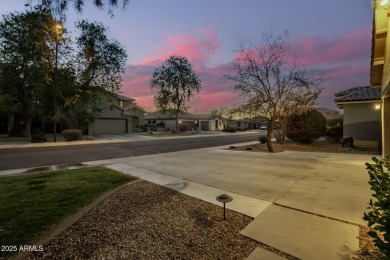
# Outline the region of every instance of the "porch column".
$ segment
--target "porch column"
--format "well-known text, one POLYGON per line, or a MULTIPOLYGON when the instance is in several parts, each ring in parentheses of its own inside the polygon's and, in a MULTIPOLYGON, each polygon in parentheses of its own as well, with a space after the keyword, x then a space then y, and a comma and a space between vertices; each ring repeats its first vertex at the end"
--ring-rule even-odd
POLYGON ((383 159, 386 154, 390 154, 390 96, 388 96, 382 98, 382 149, 383 159))

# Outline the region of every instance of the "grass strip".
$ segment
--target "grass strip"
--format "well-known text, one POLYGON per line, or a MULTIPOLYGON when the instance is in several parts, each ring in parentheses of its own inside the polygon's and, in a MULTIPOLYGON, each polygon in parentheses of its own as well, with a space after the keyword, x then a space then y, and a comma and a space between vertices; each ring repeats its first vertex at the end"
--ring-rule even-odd
MULTIPOLYGON (((0 178, 0 246, 15 246, 28 245, 48 234, 53 229, 65 219, 92 202, 106 192, 130 181, 135 179, 113 170, 101 167, 86 168, 28 175, 21 176, 0 178)), ((4 252, 0 251, 0 259, 4 257, 10 256, 12 252, 4 252)))

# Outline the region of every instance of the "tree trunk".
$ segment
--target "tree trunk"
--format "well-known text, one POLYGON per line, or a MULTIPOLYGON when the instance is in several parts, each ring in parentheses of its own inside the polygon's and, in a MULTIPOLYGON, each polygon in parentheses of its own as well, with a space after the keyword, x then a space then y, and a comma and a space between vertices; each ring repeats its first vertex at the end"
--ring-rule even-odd
POLYGON ((26 118, 25 116, 25 137, 31 138, 31 128, 32 120, 31 116, 27 116, 26 118))
POLYGON ((179 112, 180 111, 176 110, 176 130, 175 128, 176 132, 179 132, 179 119, 178 118, 179 112))
POLYGON ((272 143, 272 139, 273 131, 275 121, 276 120, 272 119, 268 121, 269 125, 268 123, 267 134, 267 143, 268 151, 273 153, 274 152, 272 143))

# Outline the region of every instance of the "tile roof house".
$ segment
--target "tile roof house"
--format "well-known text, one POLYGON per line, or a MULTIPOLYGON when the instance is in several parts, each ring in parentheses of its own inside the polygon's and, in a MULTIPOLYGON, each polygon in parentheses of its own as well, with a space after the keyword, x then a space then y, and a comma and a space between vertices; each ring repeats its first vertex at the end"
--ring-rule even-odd
POLYGON ((343 137, 353 137, 355 146, 367 147, 379 151, 383 150, 382 149, 381 114, 378 108, 380 97, 380 89, 367 86, 363 87, 358 87, 352 88, 335 93, 335 97, 334 100, 338 108, 343 109, 343 137))
POLYGON ((232 120, 228 122, 228 127, 232 129, 238 130, 242 130, 259 129, 263 125, 268 126, 268 121, 260 116, 256 116, 258 117, 248 118, 244 118, 240 119, 232 120))
MULTIPOLYGON (((381 99, 380 98, 381 90, 377 88, 373 88, 369 86, 364 86, 366 87, 358 87, 352 88, 335 93, 335 102, 341 104, 345 102, 356 102, 360 101, 365 102, 376 102, 381 99)), ((341 107, 342 109, 342 104, 341 107)))
MULTIPOLYGON (((204 131, 218 131, 223 130, 225 124, 225 120, 221 117, 217 115, 207 114, 195 114, 183 111, 179 113, 179 127, 185 126, 188 131, 194 130, 193 131, 199 130, 204 131)), ((164 125, 166 131, 170 131, 175 130, 176 126, 176 116, 172 113, 165 114, 158 111, 154 111, 156 112, 149 113, 145 115, 145 124, 149 126, 164 125)))

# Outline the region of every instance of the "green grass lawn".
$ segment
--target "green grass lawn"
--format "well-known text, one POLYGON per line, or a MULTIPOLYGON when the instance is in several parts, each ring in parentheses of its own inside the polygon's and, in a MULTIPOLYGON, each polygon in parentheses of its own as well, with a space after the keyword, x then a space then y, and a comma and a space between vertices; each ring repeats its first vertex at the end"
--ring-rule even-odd
MULTIPOLYGON (((46 235, 63 220, 89 204, 107 191, 133 180, 133 178, 112 170, 101 167, 92 167, 73 170, 60 171, 21 176, 0 178, 0 246, 10 245, 11 246, 30 245, 35 241, 46 235)), ((0 252, 0 259, 11 255, 5 252, 0 252)))

